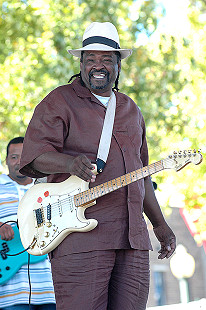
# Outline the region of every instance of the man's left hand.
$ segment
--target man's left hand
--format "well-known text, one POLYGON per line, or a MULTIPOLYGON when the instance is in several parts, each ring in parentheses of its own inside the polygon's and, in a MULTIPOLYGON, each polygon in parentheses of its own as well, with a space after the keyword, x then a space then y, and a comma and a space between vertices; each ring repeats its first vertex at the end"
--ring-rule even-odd
POLYGON ((161 225, 156 227, 153 229, 155 234, 161 245, 161 249, 157 252, 161 254, 158 256, 158 260, 159 259, 169 258, 174 252, 176 248, 176 238, 173 232, 169 226, 165 223, 161 225))

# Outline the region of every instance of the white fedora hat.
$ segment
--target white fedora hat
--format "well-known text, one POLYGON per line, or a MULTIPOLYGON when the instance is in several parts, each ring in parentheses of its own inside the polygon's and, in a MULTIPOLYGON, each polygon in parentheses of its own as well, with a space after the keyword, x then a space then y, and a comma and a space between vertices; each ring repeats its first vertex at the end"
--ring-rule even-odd
POLYGON ((87 28, 84 33, 83 38, 82 48, 72 50, 68 50, 69 53, 75 56, 80 58, 81 56, 81 51, 90 51, 88 50, 97 51, 119 51, 122 59, 126 58, 132 54, 132 50, 130 49, 121 49, 120 47, 119 40, 119 36, 116 28, 112 23, 108 22, 101 23, 99 22, 92 22, 87 28))

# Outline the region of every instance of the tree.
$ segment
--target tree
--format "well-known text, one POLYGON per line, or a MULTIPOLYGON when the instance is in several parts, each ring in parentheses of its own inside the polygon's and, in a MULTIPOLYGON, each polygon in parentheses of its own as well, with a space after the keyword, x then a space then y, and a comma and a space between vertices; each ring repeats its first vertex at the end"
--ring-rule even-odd
MULTIPOLYGON (((189 30, 186 37, 176 36, 173 41, 175 46, 176 56, 174 68, 179 72, 179 79, 175 82, 181 83, 182 87, 178 90, 175 86, 170 97, 170 103, 168 107, 168 111, 164 110, 165 116, 170 118, 173 115, 182 118, 179 123, 173 118, 175 122, 172 130, 162 131, 160 145, 161 150, 164 151, 164 146, 173 148, 182 149, 188 148, 195 149, 202 148, 203 158, 206 150, 205 143, 205 129, 206 115, 205 110, 206 88, 206 45, 205 41, 206 29, 206 25, 205 20, 202 14, 204 6, 199 4, 203 1, 195 1, 195 7, 192 2, 188 9, 188 18, 190 22, 189 30)), ((206 239, 206 204, 205 200, 206 168, 206 164, 204 159, 200 166, 194 166, 187 167, 178 174, 169 174, 168 177, 159 175, 155 179, 162 193, 162 205, 179 206, 185 208, 191 220, 196 228, 195 239, 200 246, 206 239)), ((162 54, 155 44, 152 49, 154 56, 161 58, 162 54)), ((159 41, 166 40, 167 43, 172 39, 170 35, 165 35, 161 34, 159 41)), ((152 135, 157 128, 154 123, 152 128, 153 130, 152 135)), ((168 43, 166 49, 164 43, 164 50, 167 51, 168 43)), ((167 85, 171 90, 172 85, 167 85)))
MULTIPOLYGON (((20 1, 12 0, 10 1, 1 1, 2 7, 0 25, 0 52, 1 66, 0 77, 3 82, 0 97, 1 104, 0 107, 1 112, 0 121, 0 142, 1 154, 5 155, 5 146, 8 140, 12 138, 16 135, 23 135, 37 103, 53 88, 61 84, 66 84, 70 76, 79 71, 79 62, 75 60, 67 52, 67 48, 75 48, 80 46, 82 38, 83 32, 89 23, 96 20, 103 21, 111 21, 118 27, 120 34, 122 46, 132 46, 136 39, 137 34, 141 31, 145 31, 148 35, 155 29, 159 15, 155 10, 155 5, 154 1, 142 1, 142 6, 138 5, 136 18, 130 19, 133 6, 136 5, 135 1, 123 1, 117 0, 110 2, 102 0, 97 2, 93 1, 62 0, 52 1, 47 0, 37 1, 22 0, 20 1)), ((128 70, 135 60, 135 52, 133 57, 126 66, 124 70, 128 70)))

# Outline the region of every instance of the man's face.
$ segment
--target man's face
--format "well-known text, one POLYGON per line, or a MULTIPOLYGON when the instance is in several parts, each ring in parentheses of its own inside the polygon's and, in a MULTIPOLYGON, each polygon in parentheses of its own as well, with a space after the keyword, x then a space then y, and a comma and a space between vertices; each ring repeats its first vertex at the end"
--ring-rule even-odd
POLYGON ((9 146, 8 155, 6 159, 6 163, 8 167, 9 173, 9 177, 13 180, 20 184, 24 181, 27 177, 23 175, 19 172, 20 164, 20 160, 22 152, 23 147, 23 143, 20 143, 16 144, 12 144, 9 146))
POLYGON ((119 73, 121 68, 121 64, 117 62, 117 56, 114 52, 96 51, 85 51, 83 54, 83 58, 80 64, 81 73, 82 79, 86 86, 88 88, 94 93, 98 95, 105 96, 110 96, 113 85, 119 73))

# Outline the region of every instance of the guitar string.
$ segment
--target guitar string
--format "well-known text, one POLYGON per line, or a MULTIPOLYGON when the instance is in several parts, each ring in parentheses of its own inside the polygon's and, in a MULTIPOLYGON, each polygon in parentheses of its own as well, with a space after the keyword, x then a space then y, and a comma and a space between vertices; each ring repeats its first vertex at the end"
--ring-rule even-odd
MULTIPOLYGON (((182 154, 171 155, 171 158, 167 158, 163 160, 158 161, 149 165, 145 167, 140 168, 136 170, 114 179, 80 193, 73 196, 74 198, 74 205, 77 207, 87 203, 99 197, 132 183, 141 179, 145 177, 161 171, 168 168, 162 163, 167 164, 172 161, 177 160, 181 158, 186 159, 186 158, 190 159, 200 153, 194 153, 182 154)), ((71 197, 68 193, 68 197, 64 198, 65 199, 60 199, 60 195, 57 201, 51 204, 52 211, 53 215, 57 215, 58 213, 65 212, 65 210, 68 210, 68 201, 69 203, 69 209, 73 205, 71 202, 71 197)), ((46 213, 48 206, 43 206, 44 214, 46 213)), ((182 168, 184 167, 182 164, 182 168)), ((184 163, 187 164, 187 162, 184 163)))
MULTIPOLYGON (((143 167, 137 170, 131 172, 119 178, 115 178, 115 179, 104 183, 79 194, 73 196, 75 197, 75 198, 83 194, 85 195, 82 197, 87 199, 82 203, 90 201, 91 198, 88 199, 89 196, 93 195, 92 199, 104 194, 110 193, 110 192, 127 185, 141 178, 146 176, 144 173, 145 172, 150 175, 158 171, 155 167, 155 170, 151 172, 151 167, 155 166, 156 165, 152 164, 147 167, 147 170, 143 171, 145 167, 143 167), (106 184, 107 189, 106 191, 105 188, 106 190, 105 186, 106 184), (149 166, 150 166, 150 170, 149 171, 149 166), (91 193, 91 195, 87 194, 91 193), (119 182, 120 179, 120 184, 119 182)), ((57 201, 48 205, 44 206, 42 204, 44 216, 45 219, 45 214, 47 214, 47 210, 48 206, 51 206, 53 216, 57 215, 59 213, 64 212, 69 209, 68 208, 68 201, 70 207, 71 203, 71 196, 65 197, 67 198, 60 199, 60 196, 58 196, 57 201)), ((160 170, 164 169, 163 165, 162 164, 162 160, 157 163, 161 165, 160 170)), ((76 203, 75 206, 77 206, 76 203)))

